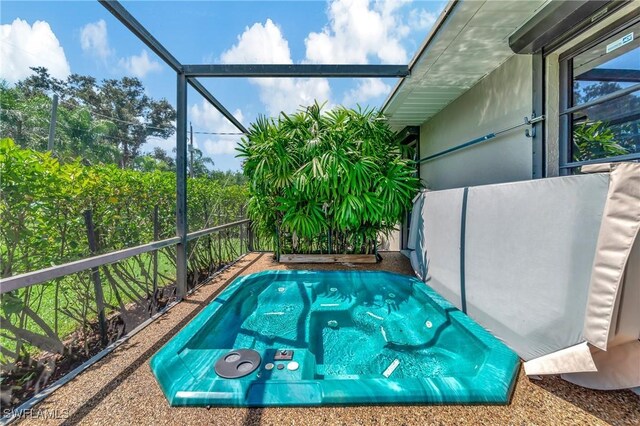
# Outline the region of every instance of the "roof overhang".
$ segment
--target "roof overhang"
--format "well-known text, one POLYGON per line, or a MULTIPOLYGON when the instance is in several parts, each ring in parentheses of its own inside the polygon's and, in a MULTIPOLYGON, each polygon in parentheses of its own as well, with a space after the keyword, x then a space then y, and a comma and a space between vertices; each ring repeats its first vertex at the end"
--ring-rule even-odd
POLYGON ((444 9, 435 25, 409 66, 411 75, 401 79, 386 100, 382 109, 392 127, 398 129, 421 124, 440 111, 488 74, 497 68, 514 54, 509 45, 509 36, 533 17, 550 0, 494 0, 484 1, 462 0, 451 0, 444 9))
POLYGON ((510 36, 509 43, 512 50, 519 54, 529 54, 538 52, 544 49, 550 51, 569 39, 584 31, 615 11, 629 3, 629 0, 574 0, 552 2, 510 36))

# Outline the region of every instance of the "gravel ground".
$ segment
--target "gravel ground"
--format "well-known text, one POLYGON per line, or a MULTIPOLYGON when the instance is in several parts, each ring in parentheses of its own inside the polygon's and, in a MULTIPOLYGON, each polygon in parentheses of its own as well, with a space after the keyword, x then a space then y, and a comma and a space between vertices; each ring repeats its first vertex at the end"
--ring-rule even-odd
POLYGON ((281 265, 273 262, 271 254, 252 253, 205 285, 95 365, 55 392, 36 407, 21 420, 22 424, 165 425, 193 425, 197 424, 252 425, 264 424, 293 425, 313 425, 317 424, 348 425, 356 424, 423 425, 463 424, 482 425, 557 425, 561 424, 584 425, 610 424, 619 425, 640 425, 640 398, 630 391, 594 391, 575 386, 556 377, 548 377, 539 381, 529 380, 521 371, 511 403, 506 406, 368 406, 346 407, 243 409, 233 408, 170 408, 151 372, 148 362, 151 356, 176 333, 225 286, 238 276, 269 269, 379 269, 412 274, 411 268, 406 258, 396 252, 383 253, 384 260, 376 265, 281 265))

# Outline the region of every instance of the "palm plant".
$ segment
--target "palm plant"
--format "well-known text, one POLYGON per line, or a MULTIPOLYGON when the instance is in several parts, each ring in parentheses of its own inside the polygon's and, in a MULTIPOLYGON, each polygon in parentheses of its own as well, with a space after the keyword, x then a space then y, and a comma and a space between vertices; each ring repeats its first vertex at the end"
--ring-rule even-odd
POLYGON ((573 137, 575 147, 574 158, 575 161, 583 161, 627 154, 627 150, 618 143, 616 135, 609 126, 601 121, 590 122, 586 121, 574 128, 573 137))
POLYGON ((355 110, 339 107, 325 112, 319 104, 314 104, 291 115, 283 113, 276 119, 261 117, 250 126, 249 134, 241 142, 238 156, 244 159, 243 171, 249 180, 250 196, 248 204, 248 213, 261 236, 273 238, 278 252, 301 253, 374 253, 378 234, 392 231, 410 204, 419 187, 419 181, 415 176, 415 163, 403 157, 403 150, 395 134, 384 121, 381 113, 373 109, 355 110))

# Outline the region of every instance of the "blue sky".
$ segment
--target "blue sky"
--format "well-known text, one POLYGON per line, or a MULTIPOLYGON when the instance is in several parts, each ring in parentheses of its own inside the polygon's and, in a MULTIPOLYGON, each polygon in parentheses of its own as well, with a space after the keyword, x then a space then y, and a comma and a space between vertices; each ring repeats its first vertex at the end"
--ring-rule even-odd
MULTIPOLYGON (((333 0, 329 1, 181 1, 122 1, 123 5, 163 44, 183 63, 408 63, 426 36, 444 5, 445 1, 422 1, 400 0, 381 2, 362 0, 333 0)), ((175 106, 175 73, 159 59, 96 1, 19 1, 2 1, 0 12, 0 76, 12 83, 27 76, 29 66, 46 65, 53 75, 63 78, 70 73, 91 75, 99 79, 121 77, 127 75, 140 77, 150 96, 157 98, 165 97, 175 106)), ((246 127, 260 114, 275 115, 281 110, 292 111, 316 98, 329 104, 381 106, 394 84, 394 79, 234 79, 200 80, 246 127)), ((194 139, 197 146, 214 159, 216 168, 237 170, 241 162, 235 158, 234 147, 240 137, 198 134, 194 139)), ((231 132, 238 131, 191 90, 188 94, 189 118, 196 132, 231 132)), ((146 147, 160 146, 170 151, 176 139, 163 140, 155 138, 148 141, 146 147)))

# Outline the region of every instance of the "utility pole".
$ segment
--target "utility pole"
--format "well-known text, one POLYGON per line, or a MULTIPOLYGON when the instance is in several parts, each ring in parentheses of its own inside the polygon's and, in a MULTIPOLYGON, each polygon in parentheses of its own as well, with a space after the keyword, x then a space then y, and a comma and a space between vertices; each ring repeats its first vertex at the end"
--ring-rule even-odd
POLYGON ((189 148, 190 154, 190 169, 189 167, 190 173, 190 177, 192 178, 194 177, 193 162, 193 155, 194 157, 193 148, 193 128, 191 122, 189 123, 190 129, 190 150, 189 148))
POLYGON ((53 151, 54 145, 54 141, 56 125, 57 118, 58 96, 59 95, 55 94, 54 93, 53 97, 49 132, 48 145, 48 151, 53 151))

